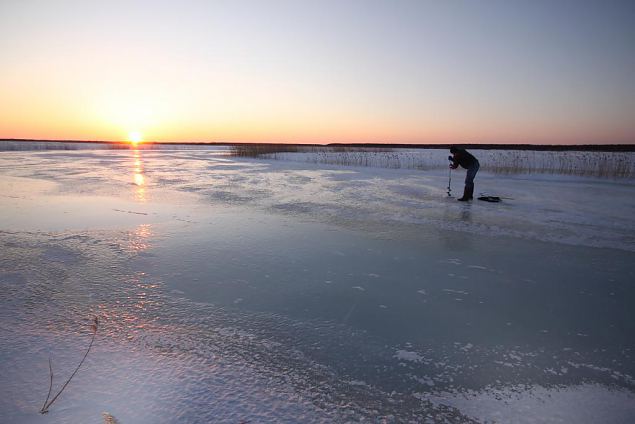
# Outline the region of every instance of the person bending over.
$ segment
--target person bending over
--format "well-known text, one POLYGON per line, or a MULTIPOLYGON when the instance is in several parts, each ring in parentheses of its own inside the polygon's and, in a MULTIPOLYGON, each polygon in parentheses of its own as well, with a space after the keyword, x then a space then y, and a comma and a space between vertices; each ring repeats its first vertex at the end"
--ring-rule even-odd
POLYGON ((461 201, 473 200, 474 184, 474 179, 480 167, 478 160, 471 154, 464 149, 453 146, 449 149, 452 154, 452 162, 449 168, 456 169, 459 165, 468 170, 467 171, 463 196, 456 200, 461 201))

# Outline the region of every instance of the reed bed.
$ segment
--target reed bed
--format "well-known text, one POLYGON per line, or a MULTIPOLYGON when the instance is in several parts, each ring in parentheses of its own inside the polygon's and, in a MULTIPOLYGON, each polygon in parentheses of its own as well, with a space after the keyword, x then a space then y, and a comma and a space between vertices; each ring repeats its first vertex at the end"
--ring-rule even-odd
POLYGON ((131 145, 128 143, 102 143, 80 142, 32 141, 22 141, 0 140, 0 151, 28 151, 73 150, 86 150, 90 149, 99 150, 120 150, 124 149, 129 150, 131 145))
POLYGON ((296 145, 261 143, 263 144, 242 144, 232 145, 230 151, 230 155, 241 157, 259 157, 272 154, 286 152, 298 152, 300 147, 296 145))
POLYGON ((556 152, 542 151, 511 151, 487 151, 484 160, 478 159, 489 171, 502 174, 554 174, 609 178, 635 178, 635 152, 591 152, 569 151, 556 152))
MULTIPOLYGON (((635 152, 569 151, 498 150, 470 149, 479 160, 482 170, 499 174, 542 174, 569 175, 608 178, 635 178, 635 152)), ((318 164, 345 166, 377 167, 381 168, 430 170, 447 168, 449 151, 442 149, 364 148, 345 146, 315 146, 272 144, 261 145, 252 144, 232 146, 230 154, 236 156, 297 161, 318 164)))

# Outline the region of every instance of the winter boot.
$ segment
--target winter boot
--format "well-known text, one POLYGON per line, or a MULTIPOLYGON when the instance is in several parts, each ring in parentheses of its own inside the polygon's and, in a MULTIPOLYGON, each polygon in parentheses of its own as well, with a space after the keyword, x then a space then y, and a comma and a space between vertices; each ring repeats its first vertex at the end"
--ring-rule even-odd
POLYGON ((463 196, 460 198, 456 200, 461 201, 468 201, 473 199, 473 193, 474 189, 473 187, 471 188, 465 187, 464 190, 463 196))

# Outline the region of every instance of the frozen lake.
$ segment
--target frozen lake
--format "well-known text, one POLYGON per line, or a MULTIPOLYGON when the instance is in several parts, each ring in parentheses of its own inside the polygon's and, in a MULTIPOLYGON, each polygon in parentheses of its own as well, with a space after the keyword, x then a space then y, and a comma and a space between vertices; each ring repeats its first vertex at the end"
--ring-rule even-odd
MULTIPOLYGON (((346 167, 280 161, 231 158, 222 148, 201 150, 0 152, 0 416, 9 423, 98 422, 115 418, 119 424, 161 422, 293 423, 302 422, 399 422, 630 423, 635 421, 635 181, 556 176, 502 176, 479 172, 475 191, 507 197, 501 204, 457 202, 446 195, 448 172, 346 167), (55 393, 80 361, 91 339, 90 323, 95 315, 101 319, 93 348, 79 372, 46 415, 39 415, 49 384, 49 355, 53 363, 55 393)), ((464 173, 453 174, 453 192, 460 192, 464 173)))

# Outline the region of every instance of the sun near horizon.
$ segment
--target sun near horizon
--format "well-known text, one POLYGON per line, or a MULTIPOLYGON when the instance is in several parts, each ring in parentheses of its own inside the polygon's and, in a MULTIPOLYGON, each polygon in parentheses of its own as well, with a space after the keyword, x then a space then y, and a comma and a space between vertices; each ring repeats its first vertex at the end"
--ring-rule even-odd
POLYGON ((133 145, 135 145, 139 144, 143 142, 143 136, 141 132, 137 131, 131 131, 133 132, 129 132, 127 137, 127 141, 133 145))
POLYGON ((177 5, 167 2, 48 2, 7 0, 0 3, 0 50, 4 62, 0 70, 0 137, 37 139, 122 140, 139 145, 145 136, 160 142, 194 141, 312 143, 455 143, 606 144, 635 144, 635 63, 633 56, 635 2, 588 1, 574 6, 566 2, 517 2, 493 1, 482 5, 469 2, 382 1, 364 2, 325 0, 318 2, 187 2, 177 5))

